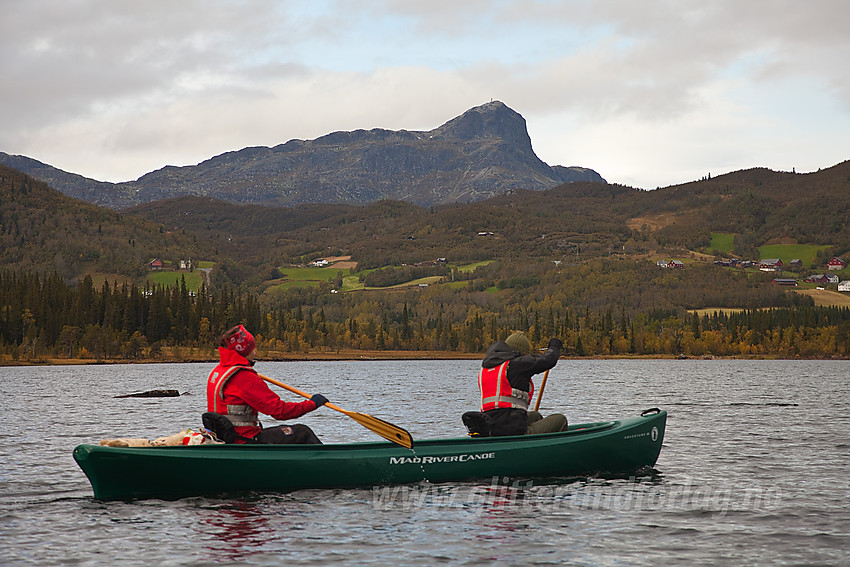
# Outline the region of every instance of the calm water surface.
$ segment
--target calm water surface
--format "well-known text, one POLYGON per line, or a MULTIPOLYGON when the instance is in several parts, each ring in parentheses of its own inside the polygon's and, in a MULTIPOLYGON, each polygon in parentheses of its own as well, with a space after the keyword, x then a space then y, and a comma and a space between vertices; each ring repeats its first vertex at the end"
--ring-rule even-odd
MULTIPOLYGON (((101 502, 93 499, 89 483, 72 458, 72 447, 110 437, 156 437, 198 426, 205 406, 204 382, 211 364, 132 365, 0 368, 0 551, 0 564, 65 565, 346 564, 385 565, 406 564, 615 565, 850 565, 850 400, 847 361, 642 360, 638 361, 561 361, 550 374, 541 410, 566 412, 571 422, 601 421, 658 406, 669 411, 666 439, 655 473, 633 479, 575 478, 536 484, 523 479, 346 490, 318 490, 171 501, 101 502), (185 395, 161 399, 116 399, 119 394, 173 387, 185 395)), ((324 393, 341 407, 373 414, 407 428, 415 438, 463 436, 460 413, 475 407, 477 361, 258 363, 258 370, 307 391, 324 393)), ((375 435, 339 413, 324 409, 297 420, 311 426, 325 442, 372 441, 375 435)))

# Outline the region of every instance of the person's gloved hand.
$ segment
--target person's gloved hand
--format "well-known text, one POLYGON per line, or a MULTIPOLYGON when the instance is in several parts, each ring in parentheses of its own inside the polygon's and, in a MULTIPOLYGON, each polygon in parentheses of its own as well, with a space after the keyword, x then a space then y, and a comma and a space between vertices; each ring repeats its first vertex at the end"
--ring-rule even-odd
POLYGON ((310 399, 316 404, 317 408, 323 405, 328 402, 327 398, 321 394, 314 394, 310 399))
POLYGON ((557 338, 554 337, 549 340, 548 348, 556 348, 559 350, 562 348, 563 344, 561 340, 557 338))

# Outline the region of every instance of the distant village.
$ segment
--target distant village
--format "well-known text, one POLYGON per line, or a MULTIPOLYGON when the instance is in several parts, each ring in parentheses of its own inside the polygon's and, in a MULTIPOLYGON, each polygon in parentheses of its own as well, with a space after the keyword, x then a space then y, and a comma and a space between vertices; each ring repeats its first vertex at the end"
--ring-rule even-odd
MULTIPOLYGON (((715 265, 723 267, 733 267, 746 268, 757 267, 760 271, 769 272, 782 272, 786 267, 781 259, 764 259, 757 262, 735 259, 714 261, 715 265)), ((850 280, 841 281, 838 275, 826 273, 811 274, 801 281, 821 285, 837 284, 837 291, 842 292, 850 292, 850 280)), ((826 263, 827 272, 844 270, 847 266, 847 262, 838 257, 834 257, 826 263)), ((779 286, 798 287, 798 280, 794 278, 774 278, 771 283, 779 286)), ((801 259, 792 259, 787 267, 788 270, 798 271, 803 269, 803 263, 801 259)))
MULTIPOLYGON (((162 260, 158 258, 154 258, 149 264, 149 269, 153 271, 162 271, 164 267, 164 264, 162 260)), ((192 270, 193 268, 192 260, 187 259, 185 260, 179 260, 179 270, 192 270)))
MULTIPOLYGON (((719 267, 730 268, 756 268, 764 272, 783 272, 784 270, 799 271, 803 269, 803 263, 801 259, 792 259, 787 267, 781 259, 773 258, 756 261, 733 259, 714 260, 714 264, 719 267)), ((850 280, 841 280, 839 276, 828 272, 845 270, 848 263, 839 257, 834 257, 826 263, 827 272, 809 275, 801 281, 814 284, 819 286, 836 285, 839 292, 850 292, 850 280)), ((657 267, 668 269, 684 269, 685 265, 682 261, 674 259, 668 260, 661 259, 656 262, 657 267)), ((796 287, 800 284, 798 279, 777 277, 772 280, 772 284, 779 286, 796 287)), ((445 265, 447 261, 445 257, 439 259, 412 264, 417 267, 445 265)), ((327 259, 321 258, 308 263, 312 267, 326 267, 338 258, 327 259)), ((164 262, 158 258, 151 261, 148 266, 151 271, 162 271, 164 262)), ((192 260, 179 260, 179 269, 191 271, 194 267, 192 260)), ((482 233, 485 237, 489 233, 482 233)))

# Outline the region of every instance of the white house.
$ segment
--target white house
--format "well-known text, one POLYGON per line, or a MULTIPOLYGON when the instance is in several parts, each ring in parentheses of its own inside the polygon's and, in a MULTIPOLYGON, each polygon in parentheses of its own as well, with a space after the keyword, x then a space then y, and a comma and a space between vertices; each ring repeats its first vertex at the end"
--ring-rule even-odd
POLYGON ((850 292, 850 280, 846 280, 838 283, 838 291, 841 292, 850 292))

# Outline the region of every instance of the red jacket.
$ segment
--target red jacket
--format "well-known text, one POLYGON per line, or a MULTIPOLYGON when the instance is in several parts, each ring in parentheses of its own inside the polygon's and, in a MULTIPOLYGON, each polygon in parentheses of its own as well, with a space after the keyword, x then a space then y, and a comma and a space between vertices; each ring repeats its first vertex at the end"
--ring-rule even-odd
MULTIPOLYGON (((279 420, 295 419, 317 408, 315 402, 308 400, 299 403, 287 402, 280 399, 257 374, 253 369, 247 368, 236 371, 225 383, 222 389, 223 403, 215 408, 215 387, 218 377, 234 366, 251 366, 246 358, 232 350, 219 347, 220 363, 212 372, 207 382, 207 411, 227 414, 226 410, 220 411, 228 405, 247 405, 258 412, 279 420)), ((261 431, 261 427, 247 426, 235 426, 237 435, 251 438, 261 431)), ((244 443, 244 441, 237 439, 236 443, 244 443)))

